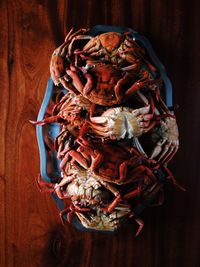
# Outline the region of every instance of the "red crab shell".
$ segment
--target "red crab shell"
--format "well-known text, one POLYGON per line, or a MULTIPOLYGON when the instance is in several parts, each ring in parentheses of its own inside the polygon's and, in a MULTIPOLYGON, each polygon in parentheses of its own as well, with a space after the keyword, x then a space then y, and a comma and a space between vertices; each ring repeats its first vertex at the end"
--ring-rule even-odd
POLYGON ((62 169, 64 166, 64 164, 70 161, 76 166, 81 167, 88 170, 93 174, 99 178, 105 181, 117 184, 120 184, 134 182, 145 179, 144 180, 148 177, 153 180, 155 179, 153 172, 150 168, 152 161, 150 161, 133 147, 125 141, 120 143, 114 141, 102 142, 98 141, 98 142, 91 141, 84 139, 78 139, 79 146, 75 149, 70 150, 66 155, 61 163, 62 169))
POLYGON ((91 64, 91 68, 89 72, 93 79, 94 83, 92 87, 88 90, 89 87, 85 88, 84 95, 91 100, 91 102, 95 103, 100 105, 109 106, 116 104, 120 101, 120 97, 115 90, 117 82, 123 78, 123 72, 118 68, 110 64, 100 63, 96 63, 98 64, 91 64))
POLYGON ((70 70, 66 71, 68 76, 71 77, 73 87, 78 91, 86 98, 90 100, 93 103, 104 106, 111 106, 121 104, 125 102, 138 90, 142 87, 147 85, 153 82, 150 78, 148 71, 141 71, 141 73, 137 74, 133 72, 128 73, 117 67, 111 64, 97 61, 89 61, 85 68, 78 68, 71 66, 70 70))
POLYGON ((111 62, 113 64, 123 66, 123 65, 132 64, 132 67, 137 68, 140 66, 141 58, 145 53, 144 49, 137 44, 129 35, 129 33, 106 32, 101 34, 94 37, 90 40, 88 42, 84 47, 82 53, 94 58, 100 58, 107 61, 111 62))

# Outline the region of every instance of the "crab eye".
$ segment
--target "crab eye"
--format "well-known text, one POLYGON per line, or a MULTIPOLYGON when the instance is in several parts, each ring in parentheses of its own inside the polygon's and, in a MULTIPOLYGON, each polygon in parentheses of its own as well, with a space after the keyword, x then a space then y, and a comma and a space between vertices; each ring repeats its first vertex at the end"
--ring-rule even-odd
POLYGON ((87 64, 86 63, 85 69, 89 70, 90 69, 95 68, 95 65, 87 64))

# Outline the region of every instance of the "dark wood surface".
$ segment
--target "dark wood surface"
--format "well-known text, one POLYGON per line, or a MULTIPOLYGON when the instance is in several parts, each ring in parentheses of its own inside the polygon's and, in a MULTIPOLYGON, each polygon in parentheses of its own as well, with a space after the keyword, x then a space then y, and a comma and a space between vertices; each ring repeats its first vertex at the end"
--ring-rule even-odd
POLYGON ((33 266, 48 267, 54 266, 89 267, 107 266, 112 267, 130 266, 139 267, 200 267, 200 140, 199 136, 200 130, 200 77, 199 73, 200 65, 200 5, 198 1, 132 0, 134 1, 118 0, 109 1, 79 0, 35 0, 31 1, 23 0, 0 0, 0 104, 1 110, 0 123, 1 129, 0 152, 0 266, 13 267, 33 266), (60 222, 56 205, 49 195, 39 193, 36 188, 34 180, 39 171, 39 157, 35 129, 27 120, 36 119, 44 94, 49 73, 49 62, 52 51, 62 42, 66 33, 70 28, 91 27, 97 24, 103 24, 127 26, 148 37, 159 57, 166 67, 174 88, 174 102, 180 106, 176 113, 180 132, 180 149, 170 166, 178 181, 188 189, 185 194, 170 185, 166 185, 165 192, 165 201, 162 207, 146 210, 141 216, 145 223, 145 228, 138 238, 134 237, 136 225, 129 226, 115 235, 106 235, 80 232, 69 225, 63 227, 60 222))

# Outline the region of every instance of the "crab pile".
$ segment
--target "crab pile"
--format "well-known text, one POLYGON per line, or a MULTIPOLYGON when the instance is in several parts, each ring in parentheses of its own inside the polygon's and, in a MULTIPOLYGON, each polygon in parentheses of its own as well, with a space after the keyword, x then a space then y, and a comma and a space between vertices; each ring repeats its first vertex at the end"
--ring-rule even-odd
POLYGON ((159 71, 152 63, 148 54, 139 42, 134 41, 130 33, 107 32, 92 37, 85 28, 74 32, 72 28, 66 37, 64 43, 53 52, 50 64, 50 73, 55 86, 66 89, 66 93, 58 94, 51 112, 41 121, 34 122, 40 125, 52 123, 60 123, 60 132, 54 141, 54 145, 51 149, 57 151, 57 157, 60 161, 61 176, 50 183, 46 183, 39 175, 38 182, 41 191, 52 192, 65 202, 66 207, 60 214, 62 221, 72 222, 74 217, 86 228, 103 231, 114 231, 131 218, 138 224, 137 236, 143 227, 144 223, 138 216, 138 211, 148 206, 162 204, 163 187, 164 181, 169 180, 180 188, 167 166, 177 151, 179 146, 178 131, 175 115, 169 109, 164 102, 161 95, 163 86, 163 82, 159 75, 159 71))

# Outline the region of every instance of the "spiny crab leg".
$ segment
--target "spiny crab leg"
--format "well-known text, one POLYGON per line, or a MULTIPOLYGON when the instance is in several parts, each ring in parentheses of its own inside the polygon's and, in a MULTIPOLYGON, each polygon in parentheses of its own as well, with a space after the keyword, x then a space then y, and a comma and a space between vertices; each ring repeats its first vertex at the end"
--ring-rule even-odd
MULTIPOLYGON (((53 56, 57 56, 64 57, 66 55, 69 45, 72 45, 72 42, 74 38, 77 38, 77 35, 81 33, 84 33, 88 30, 82 28, 78 30, 72 34, 72 33, 74 30, 72 27, 71 29, 65 38, 65 39, 64 43, 54 50, 52 57, 53 56)), ((85 37, 87 36, 84 35, 80 35, 85 37)))
POLYGON ((129 65, 125 67, 122 67, 121 70, 124 71, 137 70, 138 66, 138 62, 136 59, 136 63, 129 65))
POLYGON ((178 144, 176 145, 177 144, 172 144, 172 142, 167 142, 167 140, 165 140, 162 145, 165 145, 161 155, 159 156, 158 161, 159 162, 161 162, 161 164, 164 164, 168 158, 170 159, 174 156, 178 149, 178 144), (169 156, 170 154, 170 158, 169 156))
POLYGON ((137 81, 126 91, 125 96, 127 100, 130 96, 131 96, 137 91, 141 88, 149 83, 150 83, 151 80, 149 78, 149 73, 148 71, 144 71, 143 76, 142 78, 137 81))
POLYGON ((54 188, 55 184, 47 182, 45 182, 42 178, 40 174, 39 174, 37 178, 36 179, 36 183, 37 187, 40 192, 49 193, 50 193, 54 192, 54 188))
POLYGON ((64 75, 58 78, 57 83, 58 81, 58 85, 60 84, 69 91, 75 93, 76 95, 77 91, 75 87, 74 89, 74 87, 71 83, 71 77, 67 74, 64 75))
POLYGON ((75 88, 81 93, 83 92, 83 88, 84 88, 83 84, 80 79, 78 75, 72 66, 73 65, 71 65, 69 70, 66 70, 66 72, 71 78, 72 79, 72 83, 74 87, 75 88))
MULTIPOLYGON (((176 119, 173 113, 171 113, 160 97, 159 99, 160 102, 164 104, 162 105, 163 109, 163 114, 160 114, 160 112, 155 106, 154 111, 155 117, 159 122, 160 127, 158 127, 161 132, 161 134, 160 138, 156 144, 156 145, 152 151, 150 157, 150 159, 156 159, 159 164, 165 164, 169 162, 173 157, 177 151, 179 146, 179 142, 178 129, 176 122, 176 119)), ((147 98, 141 92, 137 91, 137 94, 142 101, 147 104, 149 102, 147 98)))
POLYGON ((147 157, 147 155, 144 150, 137 137, 134 137, 132 140, 132 142, 133 146, 137 148, 138 151, 146 157, 147 157))
MULTIPOLYGON (((161 164, 165 164, 169 162, 173 157, 177 151, 179 146, 178 134, 178 130, 175 116, 169 110, 162 100, 163 99, 159 98, 159 102, 164 103, 161 105, 163 109, 162 112, 165 112, 161 114, 160 113, 156 107, 154 111, 155 113, 155 118, 160 121, 159 122, 160 125, 159 130, 160 128, 162 134, 159 141, 157 143, 150 156, 151 159, 155 159, 157 156, 157 161, 161 164)), ((140 92, 136 92, 139 96, 144 102, 149 100, 140 92)))
MULTIPOLYGON (((63 44, 56 49, 53 52, 50 64, 50 70, 51 76, 53 80, 55 85, 59 85, 60 81, 59 79, 65 74, 66 62, 66 55, 68 54, 69 46, 70 44, 70 50, 75 39, 75 38, 79 38, 76 36, 81 33, 84 33, 88 30, 84 29, 80 29, 74 33, 72 35, 73 29, 74 28, 72 28, 67 35, 63 44)), ((62 80, 63 83, 68 81, 68 77, 65 76, 62 80)), ((84 36, 85 39, 87 37, 85 36, 84 36)), ((83 35, 81 35, 82 37, 83 38, 83 35)))
POLYGON ((116 207, 114 211, 111 213, 110 214, 106 214, 102 211, 97 208, 95 214, 87 214, 87 216, 86 216, 82 213, 77 213, 77 215, 84 227, 97 230, 112 231, 118 229, 118 228, 121 224, 120 222, 125 218, 129 217, 130 211, 130 209, 128 208, 121 210, 116 207))
POLYGON ((157 159, 157 161, 161 164, 165 164, 171 160, 177 151, 179 146, 179 142, 178 129, 176 122, 176 118, 168 117, 163 120, 161 120, 160 125, 161 134, 160 139, 157 143, 150 156, 151 159, 157 159))
POLYGON ((36 184, 38 188, 39 191, 45 193, 53 193, 55 192, 60 199, 69 198, 71 197, 65 192, 61 189, 65 184, 69 183, 75 179, 76 178, 72 175, 73 176, 68 176, 64 178, 58 183, 54 184, 55 183, 46 182, 43 180, 42 179, 41 175, 39 174, 36 180, 36 184))
POLYGON ((115 197, 113 201, 106 207, 100 209, 106 212, 111 213, 120 202, 121 200, 121 195, 119 191, 113 186, 107 182, 104 181, 100 181, 101 184, 111 192, 113 193, 115 197))
MULTIPOLYGON (((138 42, 134 42, 135 47, 137 47, 136 51, 133 53, 141 60, 142 58, 143 62, 145 62, 149 69, 154 73, 158 72, 157 71, 156 67, 151 64, 144 56, 145 56, 145 53, 143 49, 141 49, 141 47, 136 43, 138 42)), ((129 40, 129 42, 131 48, 131 43, 129 40)), ((128 41, 126 44, 128 45, 128 41)))
POLYGON ((55 192, 60 199, 69 198, 70 198, 70 195, 66 192, 62 190, 62 187, 67 184, 71 182, 75 179, 75 176, 73 175, 67 175, 69 176, 65 176, 60 182, 61 183, 56 183, 54 187, 55 192))
POLYGON ((64 136, 63 140, 62 138, 59 145, 55 143, 54 142, 54 147, 57 152, 57 158, 59 159, 63 159, 66 153, 67 153, 71 148, 72 150, 73 144, 74 146, 73 141, 70 134, 68 135, 69 132, 65 130, 65 132, 66 132, 68 133, 64 136))
POLYGON ((143 202, 147 204, 145 205, 151 206, 149 207, 154 207, 159 206, 163 203, 164 199, 163 190, 163 184, 161 182, 157 182, 155 183, 147 190, 146 190, 144 194, 143 193, 144 198, 143 202), (152 200, 153 202, 158 195, 159 197, 158 202, 156 203, 152 203, 152 200))
POLYGON ((64 217, 67 213, 67 220, 70 224, 71 223, 75 213, 77 212, 79 213, 91 211, 91 209, 89 208, 84 208, 71 204, 71 205, 62 211, 60 213, 60 217, 63 224, 65 224, 66 220, 65 221, 64 217))
POLYGON ((164 165, 163 164, 163 168, 166 172, 168 174, 167 179, 173 183, 173 185, 174 185, 179 189, 185 192, 186 191, 188 191, 186 189, 177 182, 174 176, 170 170, 164 165))
POLYGON ((136 189, 126 194, 123 198, 124 199, 129 199, 133 198, 137 196, 141 193, 141 188, 139 185, 136 189))
POLYGON ((123 88, 125 85, 126 87, 126 84, 132 80, 132 75, 129 75, 129 73, 126 73, 121 79, 120 78, 114 88, 115 93, 117 100, 118 103, 121 103, 124 97, 123 88))
MULTIPOLYGON (((92 39, 92 36, 88 35, 77 35, 79 36, 75 36, 70 44, 69 43, 68 52, 69 56, 71 56, 73 52, 72 49, 72 47, 75 41, 80 40, 88 40, 92 39)), ((77 51, 74 51, 74 54, 77 55, 78 54, 77 51)))
POLYGON ((138 217, 134 214, 133 213, 133 217, 135 221, 136 221, 139 226, 139 227, 135 235, 137 237, 140 233, 142 230, 144 226, 144 222, 138 217))
POLYGON ((173 149, 170 154, 165 157, 162 161, 161 164, 166 164, 170 162, 176 153, 178 149, 179 145, 177 143, 177 146, 173 148, 173 149))
POLYGON ((54 116, 48 117, 40 121, 34 121, 30 120, 28 121, 34 125, 40 125, 42 126, 46 124, 57 122, 62 122, 63 120, 63 118, 58 115, 54 116))

